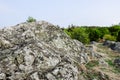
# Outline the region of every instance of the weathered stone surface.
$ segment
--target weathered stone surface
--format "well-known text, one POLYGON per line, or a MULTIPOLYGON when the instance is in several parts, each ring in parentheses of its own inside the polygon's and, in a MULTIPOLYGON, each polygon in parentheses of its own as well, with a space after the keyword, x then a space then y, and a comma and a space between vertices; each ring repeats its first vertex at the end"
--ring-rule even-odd
POLYGON ((120 52, 120 42, 109 41, 105 41, 103 45, 110 47, 111 49, 116 51, 119 52, 120 52))
POLYGON ((90 57, 92 59, 98 59, 104 56, 103 53, 101 53, 97 51, 97 47, 95 45, 98 43, 94 44, 93 44, 85 47, 87 48, 87 51, 89 51, 89 56, 87 57, 90 57))
POLYGON ((117 66, 115 67, 119 67, 120 69, 120 58, 116 58, 114 61, 114 64, 117 66))
POLYGON ((113 46, 112 49, 117 51, 120 52, 120 42, 116 42, 113 46))
POLYGON ((99 65, 102 67, 108 67, 108 63, 103 59, 99 59, 99 65))
POLYGON ((0 73, 0 80, 5 80, 6 79, 6 75, 4 73, 0 73))
POLYGON ((15 80, 79 80, 79 77, 81 77, 77 75, 81 72, 78 68, 81 63, 85 63, 89 61, 87 50, 82 43, 76 40, 73 40, 66 35, 59 27, 55 27, 55 26, 49 23, 44 21, 41 21, 39 22, 25 23, 19 24, 15 26, 9 28, 5 28, 0 30, 0 79, 15 80))

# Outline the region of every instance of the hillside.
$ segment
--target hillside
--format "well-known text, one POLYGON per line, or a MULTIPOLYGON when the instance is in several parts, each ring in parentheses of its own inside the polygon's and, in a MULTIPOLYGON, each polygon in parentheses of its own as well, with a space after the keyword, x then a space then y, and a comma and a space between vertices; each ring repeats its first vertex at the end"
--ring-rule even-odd
MULTIPOLYGON (((88 75, 90 78, 96 78, 96 80, 120 80, 119 78, 120 76, 120 65, 117 64, 120 64, 120 61, 117 62, 116 64, 115 61, 115 60, 119 60, 118 59, 120 60, 120 54, 120 53, 117 52, 106 46, 103 46, 103 43, 97 43, 93 45, 92 43, 92 45, 94 53, 100 54, 102 56, 98 58, 96 58, 87 63, 86 66, 87 70, 89 73, 88 75), (99 75, 98 74, 100 73, 102 74, 100 74, 102 78, 101 79, 99 75)), ((89 79, 91 80, 93 79, 89 79)))
POLYGON ((115 59, 120 58, 120 54, 103 45, 99 43, 92 44, 88 45, 84 45, 80 42, 76 40, 72 39, 60 28, 52 24, 45 21, 38 21, 36 22, 31 22, 27 23, 27 22, 19 24, 16 25, 8 28, 4 28, 0 30, 0 80, 119 80, 120 74, 120 69, 119 65, 114 63, 115 59))

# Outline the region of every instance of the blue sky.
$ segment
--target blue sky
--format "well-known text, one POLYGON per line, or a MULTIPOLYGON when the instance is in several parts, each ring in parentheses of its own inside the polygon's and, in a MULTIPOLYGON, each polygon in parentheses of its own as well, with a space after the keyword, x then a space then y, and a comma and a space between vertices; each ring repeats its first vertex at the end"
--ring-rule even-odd
POLYGON ((56 25, 60 25, 62 27, 66 27, 70 24, 79 25, 83 26, 86 25, 90 26, 94 25, 99 26, 108 26, 114 24, 116 24, 120 22, 120 0, 0 0, 0 27, 15 25, 22 22, 25 22, 29 15, 35 18, 39 21, 39 20, 43 20, 47 21, 56 25))

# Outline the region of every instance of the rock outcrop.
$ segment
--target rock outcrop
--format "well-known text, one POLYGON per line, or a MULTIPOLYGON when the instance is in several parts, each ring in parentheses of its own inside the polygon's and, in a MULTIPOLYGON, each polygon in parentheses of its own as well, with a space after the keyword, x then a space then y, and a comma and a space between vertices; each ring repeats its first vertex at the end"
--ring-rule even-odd
POLYGON ((105 41, 103 45, 110 47, 111 49, 115 51, 120 52, 120 42, 110 41, 105 41))
MULTIPOLYGON (((0 29, 0 80, 119 80, 119 74, 120 71, 116 71, 119 69, 120 63, 119 56, 117 56, 118 58, 113 61, 113 57, 115 55, 101 44, 94 42, 94 44, 87 45, 85 46, 80 42, 76 40, 71 39, 68 35, 66 35, 62 29, 47 22, 43 21, 39 21, 37 22, 23 23, 7 28, 0 29), (111 71, 114 71, 118 73, 118 74, 114 73, 114 76, 111 71), (113 62, 117 68, 113 67, 113 62)), ((107 45, 109 45, 108 42, 107 45)))
POLYGON ((64 33, 60 28, 53 25, 47 22, 43 21, 38 21, 40 22, 24 23, 18 24, 18 25, 7 28, 1 29, 0 32, 0 79, 5 80, 79 80, 81 71, 79 68, 80 64, 84 64, 88 62, 89 60, 88 53, 89 53, 82 43, 76 40, 73 40, 64 33))
POLYGON ((117 67, 120 69, 120 58, 116 58, 114 61, 114 63, 116 66, 117 67))

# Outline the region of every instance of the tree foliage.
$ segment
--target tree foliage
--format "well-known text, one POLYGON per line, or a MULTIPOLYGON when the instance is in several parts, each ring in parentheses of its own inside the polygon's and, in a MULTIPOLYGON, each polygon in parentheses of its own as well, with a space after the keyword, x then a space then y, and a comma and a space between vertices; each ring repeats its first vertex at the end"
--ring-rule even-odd
POLYGON ((118 32, 117 41, 119 41, 120 43, 120 31, 118 32))
POLYGON ((95 29, 90 29, 89 35, 90 41, 98 41, 100 37, 101 34, 99 30, 94 28, 95 29))
POLYGON ((112 36, 113 36, 117 37, 118 35, 119 30, 120 32, 120 25, 113 25, 113 26, 109 28, 109 30, 112 36))
POLYGON ((73 29, 70 28, 65 30, 64 30, 72 39, 76 39, 84 43, 89 43, 89 41, 88 34, 84 31, 86 31, 85 28, 71 28, 73 29))
POLYGON ((113 41, 117 40, 116 39, 115 37, 109 34, 105 34, 103 37, 103 39, 113 41))
POLYGON ((27 20, 25 21, 30 22, 36 22, 36 18, 35 20, 34 18, 29 16, 27 20))
POLYGON ((79 26, 70 26, 66 29, 63 30, 71 37, 71 38, 76 39, 84 43, 89 43, 91 41, 98 41, 102 39, 104 41, 105 40, 120 41, 120 25, 114 25, 110 27, 106 27, 94 26, 81 26, 83 27, 79 26))

